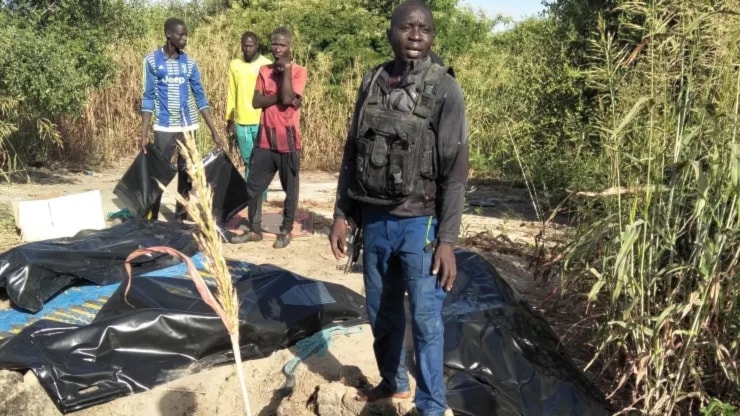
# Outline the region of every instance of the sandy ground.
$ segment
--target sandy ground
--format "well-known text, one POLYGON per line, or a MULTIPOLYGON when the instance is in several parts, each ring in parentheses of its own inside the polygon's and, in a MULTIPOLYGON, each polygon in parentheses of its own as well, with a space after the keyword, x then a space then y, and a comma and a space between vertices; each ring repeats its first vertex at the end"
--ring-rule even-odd
MULTIPOLYGON (((248 376, 252 415, 314 415, 318 406, 321 415, 406 414, 412 406, 411 400, 381 403, 372 407, 364 407, 352 399, 356 387, 379 381, 372 354, 372 336, 366 324, 357 334, 335 336, 327 355, 311 357, 297 368, 296 375, 296 389, 292 396, 281 400, 277 392, 284 380, 280 370, 294 355, 294 350, 283 350, 261 359, 246 361, 241 364, 248 376), (309 401, 318 386, 318 400, 309 401)), ((342 284, 359 293, 363 293, 361 274, 344 274, 329 250, 327 237, 336 183, 336 174, 309 172, 302 174, 299 208, 313 213, 314 234, 307 238, 294 240, 285 250, 274 250, 271 241, 224 246, 227 257, 260 264, 271 263, 311 278, 342 284)), ((74 413, 81 416, 145 415, 149 416, 202 415, 244 415, 234 367, 228 365, 207 370, 181 378, 147 392, 125 397, 74 413)), ((112 190, 129 162, 124 160, 120 165, 98 172, 58 167, 53 170, 37 170, 14 182, 0 185, 0 216, 0 250, 4 251, 20 243, 7 205, 16 198, 32 199, 53 197, 96 189, 101 190, 104 213, 119 211, 112 190)), ((513 241, 533 246, 535 236, 541 229, 531 214, 532 210, 526 192, 477 186, 467 199, 473 203, 464 218, 462 233, 468 236, 481 232, 505 235, 513 241)), ((56 415, 60 414, 31 372, 21 373, 0 371, 0 415, 56 415)), ((502 273, 517 288, 527 290, 533 282, 523 259, 502 253, 488 253, 502 273)), ((271 186, 269 199, 273 209, 281 203, 283 195, 276 180, 271 186)), ((166 194, 163 210, 165 217, 170 217, 175 201, 166 194)), ((547 234, 556 238, 560 229, 550 227, 547 234)), ((0 293, 0 308, 7 307, 7 299, 0 293)))

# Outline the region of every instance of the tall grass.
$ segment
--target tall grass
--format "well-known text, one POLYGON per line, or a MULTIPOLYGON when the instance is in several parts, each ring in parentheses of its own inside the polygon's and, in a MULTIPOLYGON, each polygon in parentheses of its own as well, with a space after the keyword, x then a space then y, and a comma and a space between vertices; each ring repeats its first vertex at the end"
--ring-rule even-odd
POLYGON ((725 7, 739 2, 709 4, 689 0, 621 2, 619 10, 624 19, 621 39, 605 31, 603 23, 592 45, 592 56, 601 60, 586 77, 597 96, 596 139, 603 145, 610 186, 642 190, 633 194, 617 194, 599 202, 598 212, 590 202, 581 203, 588 219, 569 257, 564 278, 567 284, 578 281, 590 284, 589 302, 605 312, 596 325, 597 352, 592 363, 615 377, 614 394, 626 389, 631 392, 631 404, 624 410, 653 415, 687 414, 716 397, 736 405, 740 400, 740 336, 740 223, 740 141, 738 135, 738 109, 740 105, 740 20, 725 7), (625 38, 640 40, 636 43, 625 42, 625 38))

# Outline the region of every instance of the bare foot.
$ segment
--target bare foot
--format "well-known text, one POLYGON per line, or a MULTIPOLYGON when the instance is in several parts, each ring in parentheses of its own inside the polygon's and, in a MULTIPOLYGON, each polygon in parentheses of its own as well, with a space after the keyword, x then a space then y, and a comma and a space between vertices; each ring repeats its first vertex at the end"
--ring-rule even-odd
POLYGON ((360 392, 356 395, 355 400, 363 402, 373 402, 377 400, 388 398, 401 399, 407 399, 411 397, 411 392, 409 391, 402 392, 390 393, 384 391, 378 387, 374 387, 374 388, 360 392))

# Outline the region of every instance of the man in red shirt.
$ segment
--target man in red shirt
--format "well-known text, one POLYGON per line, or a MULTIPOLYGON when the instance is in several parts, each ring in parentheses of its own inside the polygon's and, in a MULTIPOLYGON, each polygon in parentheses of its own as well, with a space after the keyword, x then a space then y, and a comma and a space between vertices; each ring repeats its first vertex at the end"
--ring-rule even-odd
POLYGON ((293 39, 291 31, 285 27, 278 27, 271 33, 270 40, 274 63, 260 68, 252 104, 254 108, 262 108, 258 137, 249 165, 250 174, 247 181, 248 214, 249 228, 244 234, 232 237, 231 242, 259 241, 263 239, 261 226, 262 196, 277 172, 285 194, 283 220, 274 248, 285 248, 290 242, 298 199, 301 142, 300 119, 300 105, 307 79, 307 68, 292 62, 291 48, 293 39))

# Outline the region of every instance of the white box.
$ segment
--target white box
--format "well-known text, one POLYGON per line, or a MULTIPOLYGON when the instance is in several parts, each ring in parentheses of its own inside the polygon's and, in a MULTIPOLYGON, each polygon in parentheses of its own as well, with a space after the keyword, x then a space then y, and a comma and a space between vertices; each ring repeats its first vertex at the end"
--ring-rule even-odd
POLYGON ((95 190, 81 193, 72 194, 50 199, 40 200, 15 201, 13 205, 17 228, 21 229, 21 239, 25 242, 31 242, 56 238, 73 236, 82 230, 92 229, 99 230, 106 227, 102 206, 100 190, 95 190))

